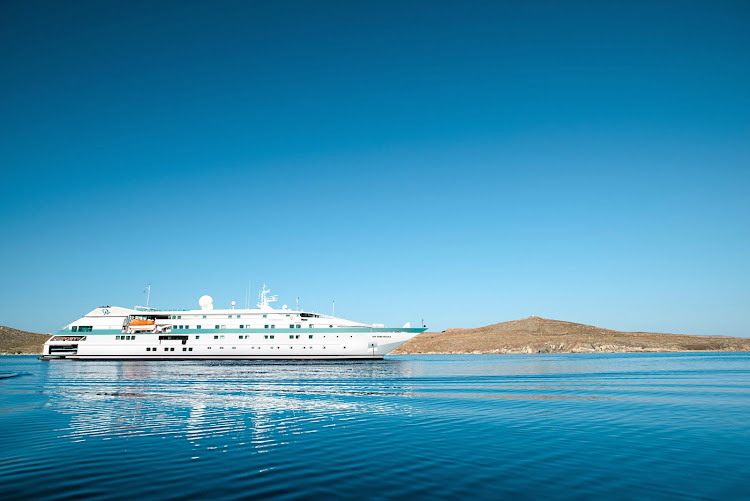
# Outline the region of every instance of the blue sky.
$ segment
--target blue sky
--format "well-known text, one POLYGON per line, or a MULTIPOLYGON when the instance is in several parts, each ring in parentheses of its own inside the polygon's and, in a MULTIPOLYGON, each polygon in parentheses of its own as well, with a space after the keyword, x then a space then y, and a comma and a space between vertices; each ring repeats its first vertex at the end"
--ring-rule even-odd
POLYGON ((0 227, 4 236, 0 252, 0 324, 48 333, 101 304, 142 304, 144 285, 153 283, 152 305, 193 308, 202 294, 213 295, 216 305, 243 304, 249 279, 254 297, 265 280, 284 303, 327 312, 333 299, 339 316, 394 325, 424 320, 431 329, 478 326, 535 315, 618 329, 749 336, 746 319, 750 298, 750 30, 750 7, 741 2, 126 2, 4 2, 0 9, 0 127, 0 227))

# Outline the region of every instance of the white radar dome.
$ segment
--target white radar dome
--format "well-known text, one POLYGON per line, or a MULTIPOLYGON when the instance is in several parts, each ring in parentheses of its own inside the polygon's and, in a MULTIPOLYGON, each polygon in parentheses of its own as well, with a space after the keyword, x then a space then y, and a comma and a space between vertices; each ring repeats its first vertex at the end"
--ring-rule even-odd
POLYGON ((202 310, 212 310, 213 308, 213 299, 212 297, 207 295, 203 295, 199 300, 199 304, 202 310))

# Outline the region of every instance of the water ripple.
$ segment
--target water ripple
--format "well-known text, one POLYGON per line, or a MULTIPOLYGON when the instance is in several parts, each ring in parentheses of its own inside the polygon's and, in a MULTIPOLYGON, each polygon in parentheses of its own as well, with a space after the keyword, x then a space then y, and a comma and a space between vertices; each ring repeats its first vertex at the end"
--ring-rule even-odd
POLYGON ((652 498, 748 498, 750 435, 746 421, 750 405, 750 354, 592 355, 399 357, 383 361, 341 362, 126 362, 42 363, 30 357, 4 357, 0 374, 0 475, 7 499, 142 496, 176 499, 230 497, 325 498, 454 498, 465 496, 494 499, 500 496, 559 499, 575 497, 652 498))

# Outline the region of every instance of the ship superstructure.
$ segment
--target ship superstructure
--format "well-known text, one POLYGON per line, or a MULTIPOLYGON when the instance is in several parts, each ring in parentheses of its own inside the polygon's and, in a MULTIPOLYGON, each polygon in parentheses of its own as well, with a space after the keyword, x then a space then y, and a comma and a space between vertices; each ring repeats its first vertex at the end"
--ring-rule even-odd
POLYGON ((381 324, 369 325, 319 313, 287 308, 286 304, 279 310, 270 306, 276 299, 264 284, 257 309, 214 309, 211 296, 204 296, 199 299, 200 310, 160 310, 149 307, 126 308, 114 306, 99 307, 60 330, 44 345, 43 360, 64 359, 267 359, 378 359, 427 329, 410 327, 409 323, 400 328, 388 328, 381 324))

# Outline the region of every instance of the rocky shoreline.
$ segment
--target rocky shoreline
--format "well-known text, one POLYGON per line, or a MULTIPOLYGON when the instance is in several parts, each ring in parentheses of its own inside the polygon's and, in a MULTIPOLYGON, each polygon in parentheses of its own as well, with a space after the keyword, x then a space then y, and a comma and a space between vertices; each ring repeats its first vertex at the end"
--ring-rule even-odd
POLYGON ((702 336, 675 334, 635 332, 624 332, 587 325, 532 316, 525 319, 495 324, 474 329, 450 329, 443 332, 426 332, 414 338, 396 350, 391 354, 518 354, 551 353, 606 353, 657 352, 750 351, 750 338, 738 338, 719 336, 702 336))
POLYGON ((42 355, 43 344, 52 336, 48 335, 24 331, 3 326, 0 326, 0 355, 42 355))

